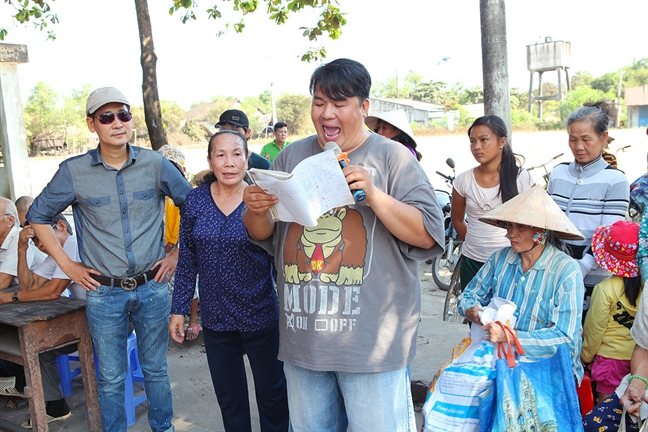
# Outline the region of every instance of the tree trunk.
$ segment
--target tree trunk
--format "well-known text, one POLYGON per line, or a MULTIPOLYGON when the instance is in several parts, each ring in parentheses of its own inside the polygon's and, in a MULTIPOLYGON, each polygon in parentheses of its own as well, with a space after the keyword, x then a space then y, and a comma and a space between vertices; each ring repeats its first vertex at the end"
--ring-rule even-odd
POLYGON ((494 114, 500 117, 506 123, 509 134, 508 140, 512 141, 510 96, 509 89, 505 8, 505 0, 480 0, 481 41, 482 49, 483 82, 484 98, 484 114, 494 114))
POLYGON ((143 82, 142 87, 145 119, 152 147, 155 151, 167 143, 166 134, 163 127, 157 84, 156 69, 157 56, 155 52, 147 0, 135 0, 136 11, 138 24, 141 48, 141 62, 143 74, 143 82))

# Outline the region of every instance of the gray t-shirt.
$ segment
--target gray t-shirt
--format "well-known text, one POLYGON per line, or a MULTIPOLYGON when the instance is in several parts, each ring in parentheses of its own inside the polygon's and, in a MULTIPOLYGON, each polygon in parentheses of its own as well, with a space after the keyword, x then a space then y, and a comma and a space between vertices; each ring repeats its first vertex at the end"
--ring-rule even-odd
MULTIPOLYGON (((426 229, 438 244, 427 250, 407 245, 393 236, 365 202, 334 209, 321 216, 316 227, 307 229, 296 223, 277 222, 272 240, 278 276, 277 287, 280 300, 280 360, 312 370, 363 373, 388 371, 405 367, 414 359, 420 308, 420 283, 418 273, 418 262, 441 253, 444 240, 442 213, 434 192, 422 168, 405 147, 373 133, 361 146, 348 155, 352 165, 362 166, 370 172, 373 184, 401 202, 412 205, 421 211, 426 229)), ((270 169, 289 172, 302 160, 322 151, 315 135, 290 144, 277 157, 270 169)))

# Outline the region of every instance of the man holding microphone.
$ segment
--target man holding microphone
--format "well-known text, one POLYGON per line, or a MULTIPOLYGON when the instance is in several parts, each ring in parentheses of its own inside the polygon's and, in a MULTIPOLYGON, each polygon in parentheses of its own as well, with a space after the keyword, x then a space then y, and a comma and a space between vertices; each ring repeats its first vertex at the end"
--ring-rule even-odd
POLYGON ((331 210, 320 217, 316 227, 304 227, 298 224, 270 220, 268 209, 279 201, 256 186, 248 186, 243 194, 247 208, 243 218, 250 237, 274 253, 277 270, 281 331, 279 359, 283 361, 287 381, 291 424, 295 431, 357 430, 415 430, 408 366, 414 357, 420 309, 418 262, 442 253, 444 236, 442 213, 431 186, 421 167, 403 146, 366 130, 363 122, 369 108, 370 76, 362 64, 348 59, 338 59, 316 69, 311 78, 310 89, 312 95, 311 118, 318 134, 290 144, 277 156, 270 169, 289 172, 303 159, 321 152, 328 142, 335 142, 348 156, 351 163, 342 170, 352 192, 363 189, 367 198, 360 203, 331 210))

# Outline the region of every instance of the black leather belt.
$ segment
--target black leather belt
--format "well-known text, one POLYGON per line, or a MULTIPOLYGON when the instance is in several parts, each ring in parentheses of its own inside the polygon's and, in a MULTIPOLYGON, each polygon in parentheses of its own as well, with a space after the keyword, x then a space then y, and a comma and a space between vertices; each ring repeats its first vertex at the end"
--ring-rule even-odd
POLYGON ((137 276, 124 278, 112 278, 100 275, 91 274, 92 278, 102 284, 100 285, 109 286, 120 287, 125 290, 133 290, 148 281, 153 280, 159 269, 159 266, 147 272, 137 276))

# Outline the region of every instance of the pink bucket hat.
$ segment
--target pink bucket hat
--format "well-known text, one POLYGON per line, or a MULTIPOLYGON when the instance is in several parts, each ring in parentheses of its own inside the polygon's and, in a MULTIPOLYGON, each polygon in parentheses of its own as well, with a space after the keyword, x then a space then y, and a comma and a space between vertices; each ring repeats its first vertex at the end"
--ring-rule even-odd
POLYGON ((600 226, 596 229, 592 238, 592 250, 597 263, 603 268, 621 277, 630 278, 638 276, 639 272, 636 257, 638 246, 639 225, 635 223, 621 220, 609 226, 600 226))

